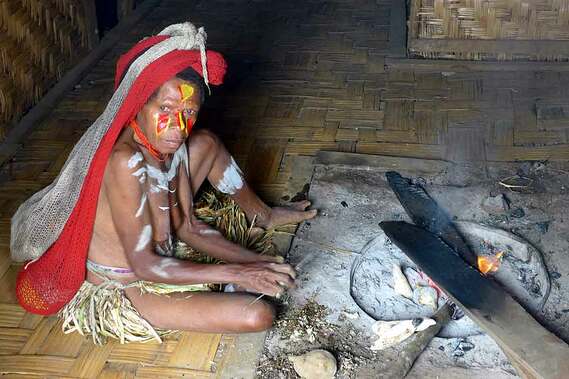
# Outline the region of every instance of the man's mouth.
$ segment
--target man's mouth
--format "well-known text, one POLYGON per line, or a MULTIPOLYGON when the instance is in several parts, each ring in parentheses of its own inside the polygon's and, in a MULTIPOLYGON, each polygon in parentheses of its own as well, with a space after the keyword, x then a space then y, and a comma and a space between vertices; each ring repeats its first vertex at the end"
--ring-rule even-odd
POLYGON ((183 139, 166 139, 168 140, 163 140, 166 145, 176 147, 182 144, 183 143, 183 139))

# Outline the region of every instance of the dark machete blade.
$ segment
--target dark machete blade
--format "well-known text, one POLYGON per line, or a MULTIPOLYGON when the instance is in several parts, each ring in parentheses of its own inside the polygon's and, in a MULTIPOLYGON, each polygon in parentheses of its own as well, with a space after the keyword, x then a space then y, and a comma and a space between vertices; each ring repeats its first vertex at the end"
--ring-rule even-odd
POLYGON ((412 184, 408 179, 403 177, 397 172, 391 171, 386 173, 387 181, 405 210, 415 224, 440 237, 462 257, 467 262, 474 267, 477 267, 477 259, 475 255, 466 243, 459 232, 454 225, 449 217, 435 202, 420 185, 412 184))
POLYGON ((380 223, 380 226, 392 242, 404 252, 409 258, 450 296, 469 309, 477 309, 490 312, 495 311, 503 303, 504 293, 493 281, 489 280, 459 257, 456 252, 439 237, 420 227, 401 221, 385 221, 380 223))

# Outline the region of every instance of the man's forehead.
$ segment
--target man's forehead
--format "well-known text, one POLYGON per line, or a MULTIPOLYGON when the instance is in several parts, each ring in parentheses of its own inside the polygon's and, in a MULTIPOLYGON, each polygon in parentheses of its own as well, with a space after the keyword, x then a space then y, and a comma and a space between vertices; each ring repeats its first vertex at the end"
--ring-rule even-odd
POLYGON ((178 78, 174 78, 164 83, 160 88, 158 92, 158 98, 163 99, 167 98, 171 98, 176 100, 185 101, 191 100, 192 96, 198 92, 197 84, 188 82, 178 78))

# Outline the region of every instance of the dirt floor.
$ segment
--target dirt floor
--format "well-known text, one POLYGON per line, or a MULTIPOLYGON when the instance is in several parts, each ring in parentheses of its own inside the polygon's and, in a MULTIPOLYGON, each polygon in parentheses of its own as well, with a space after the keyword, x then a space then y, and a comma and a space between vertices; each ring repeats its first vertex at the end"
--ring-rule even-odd
MULTIPOLYGON (((551 291, 542 309, 528 309, 544 326, 567 341, 569 337, 569 305, 565 295, 569 290, 569 262, 565 257, 568 246, 564 209, 569 205, 565 195, 569 184, 569 173, 564 166, 550 162, 472 165, 394 158, 362 158, 356 154, 326 153, 317 160, 310 186, 309 197, 321 212, 317 218, 301 225, 294 240, 288 257, 299 273, 299 286, 282 301, 280 321, 269 334, 257 373, 260 378, 297 378, 287 357, 318 348, 328 349, 338 360, 338 378, 391 377, 401 364, 398 358, 406 343, 378 352, 370 349, 375 338, 371 330, 374 318, 369 315, 389 320, 427 316, 433 312, 417 306, 398 307, 396 303, 387 301, 389 291, 393 292, 391 278, 391 265, 395 260, 405 267, 414 265, 383 234, 377 223, 386 220, 410 220, 386 182, 384 172, 393 168, 420 184, 455 221, 471 221, 512 232, 526 240, 542 253, 551 281, 551 291), (502 207, 490 207, 488 201, 502 195, 506 200, 502 207), (354 273, 354 264, 363 259, 367 261, 367 268, 354 273), (350 271, 356 280, 350 281, 350 271)), ((407 376, 413 378, 516 378, 516 373, 498 346, 469 319, 465 317, 458 321, 453 321, 428 345, 407 376)), ((520 276, 519 280, 528 282, 532 278, 520 276)))

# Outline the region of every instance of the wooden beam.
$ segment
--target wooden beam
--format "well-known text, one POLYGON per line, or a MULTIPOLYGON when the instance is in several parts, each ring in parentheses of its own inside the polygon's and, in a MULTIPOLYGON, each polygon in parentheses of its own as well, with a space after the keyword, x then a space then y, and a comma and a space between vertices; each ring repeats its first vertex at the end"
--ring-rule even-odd
POLYGON ((476 61, 454 60, 430 59, 386 57, 385 62, 386 70, 399 71, 439 72, 481 72, 504 71, 510 72, 517 71, 536 71, 540 72, 547 71, 553 71, 560 72, 569 71, 569 62, 535 62, 531 61, 521 62, 499 61, 476 61))
POLYGON ((398 56, 402 57, 406 56, 406 42, 407 38, 406 15, 406 0, 395 0, 390 7, 390 25, 388 47, 388 54, 391 56, 398 56))
POLYGON ((434 235, 419 227, 403 222, 382 222, 380 225, 392 242, 396 245, 422 270, 443 289, 456 304, 497 342, 525 378, 538 379, 565 379, 569 370, 569 346, 541 325, 518 303, 498 285, 462 260, 451 248, 434 235))
POLYGON ((316 154, 315 165, 331 166, 329 165, 340 166, 348 166, 352 168, 366 170, 375 170, 383 172, 388 171, 410 171, 418 173, 434 175, 440 174, 451 169, 454 164, 447 161, 399 157, 365 154, 321 151, 316 154))
POLYGON ((409 42, 408 51, 433 52, 445 52, 468 53, 475 52, 497 54, 525 54, 533 56, 569 56, 569 45, 566 41, 544 40, 476 40, 446 39, 412 38, 409 42))

